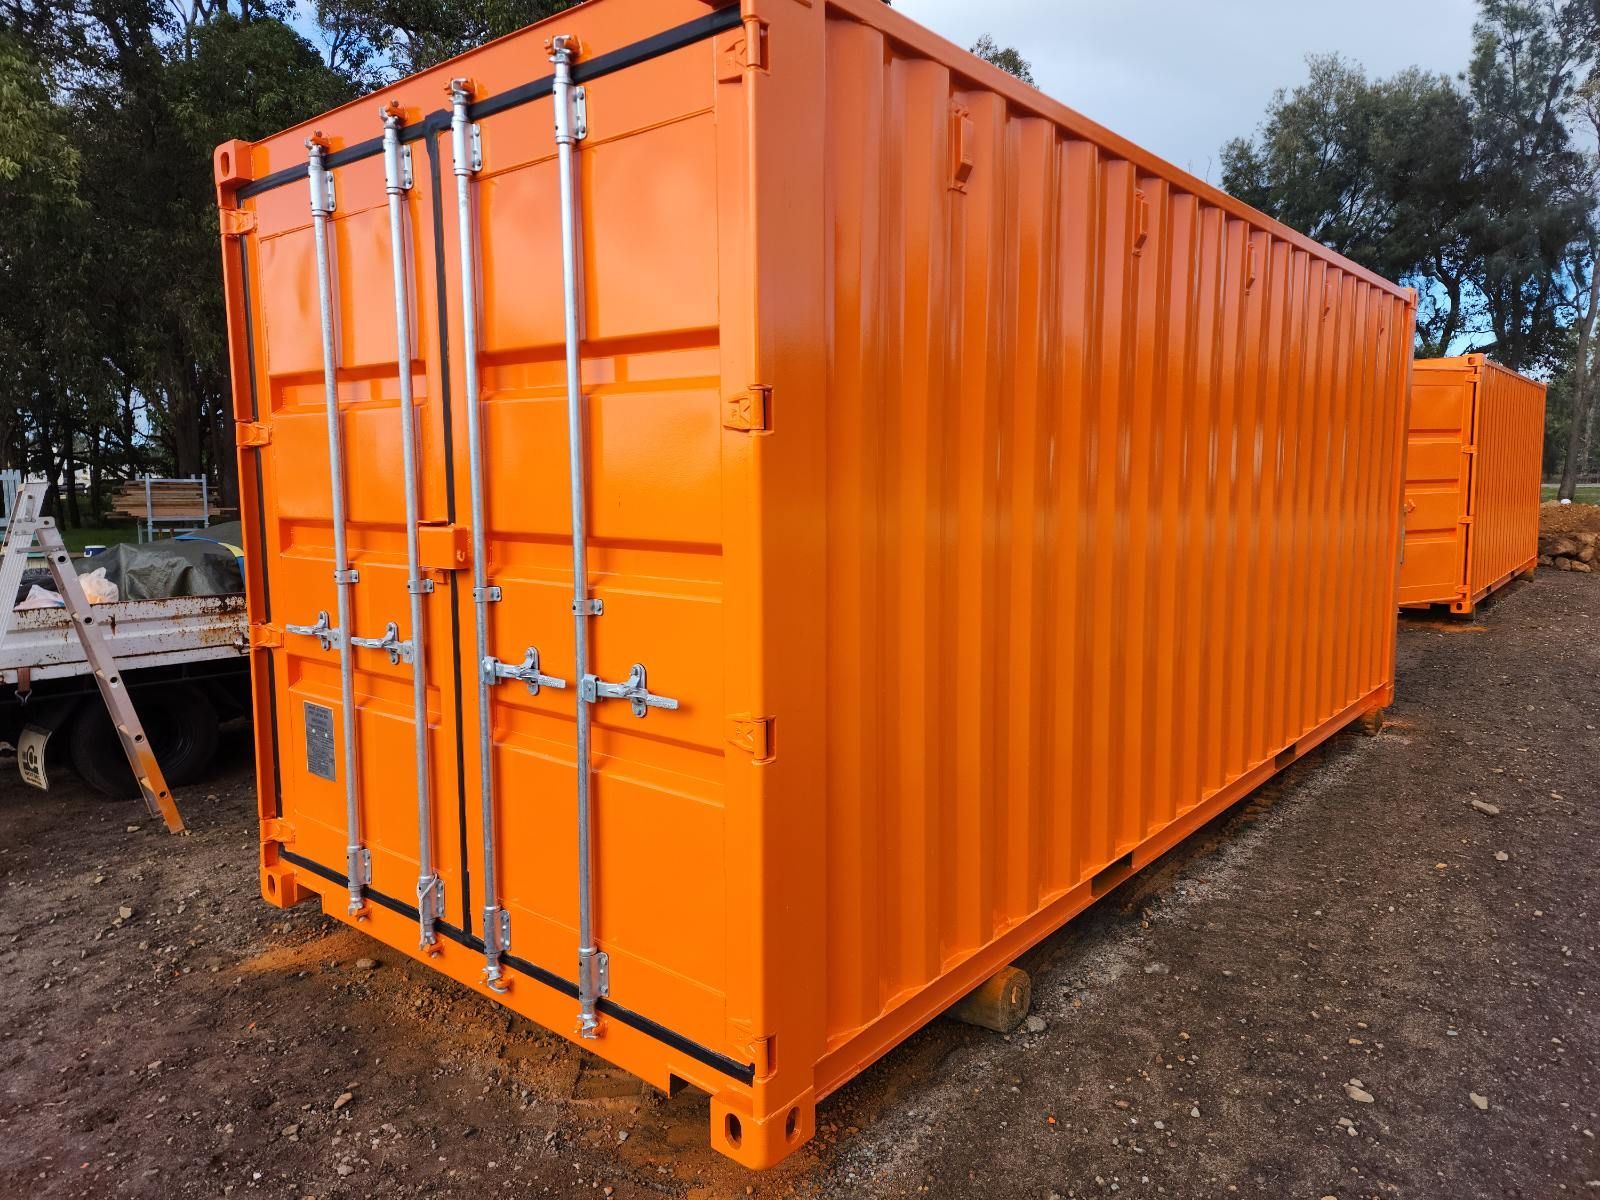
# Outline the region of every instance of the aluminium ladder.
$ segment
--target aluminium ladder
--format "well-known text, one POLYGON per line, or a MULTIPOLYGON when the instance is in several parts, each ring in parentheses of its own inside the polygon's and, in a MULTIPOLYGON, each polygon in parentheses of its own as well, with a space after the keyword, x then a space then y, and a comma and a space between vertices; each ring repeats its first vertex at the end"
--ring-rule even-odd
POLYGON ((0 555, 0 642, 9 631, 15 598, 32 544, 37 539, 57 588, 63 598, 99 690, 150 814, 161 817, 172 834, 185 832, 184 823, 122 679, 114 657, 104 639, 54 520, 42 514, 47 483, 39 479, 20 484, 0 555))

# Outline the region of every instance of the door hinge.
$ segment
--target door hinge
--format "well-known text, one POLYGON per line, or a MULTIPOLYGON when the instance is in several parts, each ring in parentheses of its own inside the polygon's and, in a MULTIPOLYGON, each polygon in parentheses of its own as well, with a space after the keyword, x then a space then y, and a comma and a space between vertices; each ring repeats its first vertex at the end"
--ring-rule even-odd
POLYGON ((728 397, 725 402, 723 425, 728 429, 747 432, 766 432, 771 430, 772 400, 772 387, 764 385, 751 385, 747 391, 728 397))
POLYGON ((264 843, 269 842, 275 842, 283 844, 292 844, 295 839, 295 831, 293 825, 282 818, 273 817, 264 819, 261 826, 262 839, 264 843))
POLYGON ((251 650, 265 650, 283 647, 284 630, 279 626, 267 622, 249 626, 250 646, 251 650))
POLYGON ((761 717, 740 713, 728 717, 727 740, 737 748, 750 754, 756 763, 772 762, 775 756, 774 729, 774 717, 761 717))
POLYGON ((219 208, 222 236, 231 238, 240 237, 257 229, 257 217, 254 211, 236 208, 219 208))
POLYGON ((754 1074, 757 1079, 767 1078, 776 1067, 775 1056, 775 1035, 756 1035, 750 1025, 742 1021, 730 1022, 738 1046, 754 1067, 754 1074))
POLYGON ((241 421, 236 423, 236 446, 240 448, 259 448, 270 444, 272 430, 270 425, 257 422, 241 421))
POLYGON ((739 30, 732 31, 722 45, 718 59, 718 79, 722 82, 736 82, 748 69, 769 70, 769 24, 756 18, 747 18, 739 30))

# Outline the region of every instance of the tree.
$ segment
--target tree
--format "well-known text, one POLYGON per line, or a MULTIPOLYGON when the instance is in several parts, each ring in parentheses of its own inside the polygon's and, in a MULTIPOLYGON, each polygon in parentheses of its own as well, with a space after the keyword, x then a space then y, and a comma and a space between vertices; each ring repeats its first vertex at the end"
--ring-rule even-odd
POLYGON ((970 52, 1028 84, 1037 86, 1030 65, 1015 47, 1000 47, 992 36, 986 33, 979 37, 970 48, 970 52))
POLYGON ((93 354, 95 332, 74 300, 91 281, 90 264, 83 250, 88 211, 79 193, 83 161, 70 138, 67 114, 51 100, 48 76, 19 40, 0 29, 0 218, 7 235, 0 239, 0 387, 7 399, 0 407, 0 467, 30 468, 29 448, 43 431, 56 438, 63 427, 62 414, 90 394, 98 383, 93 354))
POLYGON ((1440 354, 1461 334, 1467 319, 1468 246, 1460 222, 1474 200, 1470 99, 1447 78, 1412 69, 1387 80, 1370 81, 1360 68, 1336 55, 1309 57, 1309 81, 1290 90, 1278 90, 1255 139, 1234 139, 1222 148, 1223 186, 1237 196, 1386 277, 1419 284, 1419 349, 1440 354))
POLYGON ((1543 370, 1557 365, 1570 342, 1563 336, 1578 306, 1570 286, 1593 233, 1594 198, 1572 131, 1582 82, 1600 55, 1600 6, 1593 0, 1482 0, 1472 66, 1461 83, 1413 70, 1376 82, 1338 57, 1312 57, 1307 83, 1276 94, 1254 138, 1233 140, 1223 148, 1225 188, 1383 275, 1416 285, 1419 292, 1418 350, 1432 355, 1483 349, 1514 370, 1543 370))
POLYGON ((371 89, 433 66, 493 38, 500 37, 572 7, 580 0, 318 0, 315 13, 326 44, 328 65, 371 89))
POLYGON ((232 429, 211 152, 226 137, 258 138, 350 98, 352 86, 323 65, 319 52, 286 23, 288 5, 263 0, 197 0, 165 6, 150 0, 94 0, 81 6, 21 5, 15 27, 28 31, 32 60, 49 64, 53 85, 36 89, 55 113, 76 171, 77 228, 54 228, 37 241, 47 259, 81 264, 78 278, 53 281, 35 272, 21 289, 26 301, 0 319, 0 335, 25 330, 27 308, 59 308, 47 346, 63 360, 29 418, 33 465, 53 480, 66 470, 68 519, 76 519, 74 473, 81 463, 97 485, 110 450, 127 473, 147 464, 184 475, 215 473, 224 502, 234 501, 232 429), (87 333, 76 343, 65 336, 80 328, 87 333))
POLYGON ((1475 28, 1475 49, 1468 76, 1474 106, 1475 200, 1463 221, 1498 360, 1517 371, 1552 365, 1562 340, 1560 278, 1574 244, 1588 241, 1594 200, 1570 122, 1579 112, 1578 89, 1600 59, 1600 6, 1593 0, 1480 0, 1480 19, 1475 28))
POLYGON ((1573 500, 1578 476, 1588 463, 1593 446, 1594 394, 1600 370, 1600 347, 1596 343, 1597 327, 1600 323, 1600 72, 1595 72, 1578 93, 1578 109, 1597 150, 1588 157, 1586 185, 1591 207, 1587 241, 1578 245, 1566 274, 1571 286, 1565 303, 1575 315, 1571 364, 1566 381, 1569 396, 1568 427, 1564 438, 1558 498, 1573 500))

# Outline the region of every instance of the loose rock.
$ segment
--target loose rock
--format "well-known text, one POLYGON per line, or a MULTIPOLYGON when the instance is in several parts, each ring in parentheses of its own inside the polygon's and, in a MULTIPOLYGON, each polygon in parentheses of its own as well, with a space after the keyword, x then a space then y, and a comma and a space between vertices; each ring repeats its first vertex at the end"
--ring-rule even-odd
POLYGON ((347 1091, 340 1094, 333 1104, 333 1111, 338 1111, 349 1104, 353 1101, 353 1093, 347 1091))
POLYGON ((1497 806, 1479 799, 1474 799, 1470 802, 1472 807, 1478 811, 1490 816, 1499 815, 1500 810, 1497 806))
POLYGON ((1470 1092, 1469 1097, 1473 1105, 1480 1110, 1487 1110, 1489 1107, 1489 1101, 1487 1097, 1475 1092, 1470 1092))

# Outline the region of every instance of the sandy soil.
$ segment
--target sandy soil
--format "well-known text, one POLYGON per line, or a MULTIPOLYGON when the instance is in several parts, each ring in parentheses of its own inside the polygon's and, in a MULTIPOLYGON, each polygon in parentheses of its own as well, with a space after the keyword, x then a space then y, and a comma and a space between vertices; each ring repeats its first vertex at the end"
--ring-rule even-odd
POLYGON ((1588 504, 1574 504, 1564 505, 1554 502, 1547 502, 1540 506, 1540 534, 1600 531, 1600 505, 1588 504))
POLYGON ((194 837, 173 842, 135 806, 92 800, 70 777, 49 796, 23 789, 0 762, 0 1197, 716 1197, 734 1195, 1103 1197, 1547 1197, 1600 1194, 1600 787, 1600 581, 1545 571, 1481 608, 1476 623, 1404 620, 1399 703, 1381 737, 1340 736, 1032 953, 1034 1028, 1008 1039, 944 1021, 933 1024, 820 1109, 820 1137, 779 1171, 751 1177, 707 1150, 703 1098, 667 1099, 307 908, 281 914, 257 899, 247 742, 236 734, 231 767, 185 797, 194 837))

